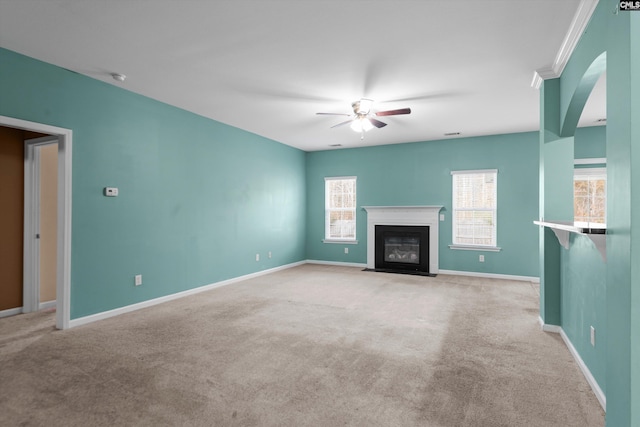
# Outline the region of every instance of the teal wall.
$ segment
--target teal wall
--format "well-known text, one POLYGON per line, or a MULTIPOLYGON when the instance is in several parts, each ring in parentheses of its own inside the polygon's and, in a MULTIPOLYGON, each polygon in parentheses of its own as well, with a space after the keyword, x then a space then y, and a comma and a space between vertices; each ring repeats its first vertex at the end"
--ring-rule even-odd
MULTIPOLYGON (((607 328, 606 281, 607 265, 589 238, 582 235, 571 234, 569 249, 560 248, 561 271, 560 286, 560 325, 590 371, 602 390, 606 395, 606 376, 607 328), (590 326, 596 328, 596 347, 590 344, 590 326)), ((576 129, 574 139, 574 155, 575 159, 594 158, 606 158, 606 126, 594 126, 576 129)), ((584 167, 605 166, 603 165, 585 165, 584 167)))
MULTIPOLYGON (((601 389, 606 394, 606 347, 607 337, 606 318, 607 314, 606 297, 606 264, 592 242, 586 236, 571 234, 569 249, 560 248, 560 294, 556 297, 559 302, 559 315, 560 325, 594 377, 601 389), (596 347, 590 344, 590 326, 596 328, 596 347)), ((594 126, 576 129, 573 141, 574 159, 594 158, 606 158, 606 126, 594 126)), ((552 169, 565 171, 567 169, 561 165, 553 165, 552 169)), ((586 167, 605 166, 600 164, 592 165, 576 166, 577 168, 586 167)))
POLYGON ((538 229, 532 222, 538 216, 538 133, 525 133, 479 137, 307 153, 307 255, 308 259, 343 262, 366 263, 366 213, 361 206, 436 205, 444 205, 445 221, 440 222, 439 269, 538 277, 538 229), (502 252, 491 252, 452 250, 447 246, 452 243, 451 214, 452 203, 451 170, 498 169, 498 207, 497 240, 502 252), (344 254, 344 245, 323 243, 324 229, 324 178, 330 176, 357 176, 357 245, 348 245, 350 254, 344 254), (477 257, 481 253, 485 255, 485 263, 480 263, 477 257))
MULTIPOLYGON (((606 422, 608 426, 623 427, 640 425, 640 318, 640 264, 634 254, 640 246, 640 184, 640 153, 637 147, 640 136, 640 123, 635 118, 640 116, 640 13, 617 11, 617 0, 600 0, 590 21, 561 77, 560 97, 554 101, 559 108, 560 121, 564 124, 573 122, 581 110, 575 101, 584 97, 585 90, 595 79, 594 73, 606 66, 607 76, 607 125, 605 129, 607 168, 607 260, 604 266, 598 264, 596 255, 579 236, 573 239, 574 246, 567 252, 562 254, 562 325, 602 388, 606 390, 607 409, 606 422), (591 321, 602 325, 603 313, 605 317, 605 332, 597 332, 596 349, 585 345, 585 333, 591 321), (602 288, 606 309, 602 310, 602 288), (604 273, 605 283, 601 280, 604 273)), ((571 126, 565 126, 562 134, 568 136, 571 126)), ((576 157, 593 157, 581 152, 576 157)), ((543 95, 542 105, 548 104, 543 95)), ((546 202, 543 195, 541 204, 546 202)))
POLYGON ((575 133, 574 140, 574 156, 576 159, 597 158, 606 158, 606 126, 591 126, 593 127, 578 128, 575 133))
POLYGON ((607 160, 608 186, 607 225, 609 232, 607 240, 607 303, 608 307, 607 368, 607 424, 611 426, 640 425, 640 331, 640 266, 638 255, 640 248, 640 156, 638 145, 640 138, 640 81, 640 12, 621 12, 614 14, 610 12, 616 2, 609 0, 607 4, 608 10, 602 16, 608 23, 607 78, 607 160))
POLYGON ((71 278, 71 318, 77 318, 305 259, 305 153, 301 151, 66 70, 0 49, 0 115, 73 129, 73 182, 71 278), (104 186, 119 187, 118 198, 106 198, 101 194, 104 186), (133 287, 135 274, 143 274, 143 286, 133 287), (261 253, 260 263, 255 261, 255 253, 261 253))
POLYGON ((586 236, 571 233, 569 250, 561 248, 561 327, 606 395, 607 310, 606 299, 606 263, 590 239, 586 236), (590 329, 592 325, 596 330, 596 345, 592 346, 590 342, 590 329))

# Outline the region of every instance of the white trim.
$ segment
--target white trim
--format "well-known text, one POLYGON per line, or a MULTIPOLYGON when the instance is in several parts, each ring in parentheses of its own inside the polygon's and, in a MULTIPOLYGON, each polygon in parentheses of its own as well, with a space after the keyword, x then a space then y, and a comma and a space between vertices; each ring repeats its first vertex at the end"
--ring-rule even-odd
POLYGON ((549 79, 555 78, 557 77, 552 68, 544 68, 535 71, 531 85, 534 89, 539 89, 543 81, 549 79))
POLYGON ((72 130, 0 115, 0 125, 10 127, 58 136, 58 217, 57 234, 58 238, 56 291, 57 295, 56 328, 61 329, 69 328, 70 318, 70 301, 71 251, 71 228, 72 194, 72 130))
POLYGON ((39 305, 39 310, 44 310, 48 309, 55 308, 57 307, 57 303, 56 300, 50 300, 52 301, 40 302, 39 305))
MULTIPOLYGON (((498 169, 485 169, 481 170, 462 170, 450 171, 452 178, 451 184, 452 206, 451 249, 463 249, 473 247, 498 248, 497 229, 498 220, 497 216, 498 210, 498 186, 497 182, 498 176, 498 169), (470 244, 458 241, 463 239, 458 235, 461 228, 459 217, 466 212, 477 212, 490 213, 492 218, 491 230, 491 240, 489 245, 470 244), (482 177, 484 185, 493 184, 493 201, 494 203, 492 207, 478 207, 472 202, 472 207, 462 207, 458 206, 458 202, 460 194, 475 194, 474 190, 465 186, 460 181, 465 181, 466 175, 474 175, 468 179, 476 179, 482 177)), ((475 224, 472 228, 472 239, 475 243, 475 224)), ((483 187, 482 195, 488 189, 483 187)))
POLYGON ((340 262, 334 261, 314 260, 306 260, 306 263, 310 264, 321 265, 337 266, 352 267, 365 268, 367 267, 366 263, 358 263, 340 262))
POLYGON ((447 246, 451 249, 456 250, 482 251, 493 252, 500 252, 502 247, 492 246, 470 245, 451 244, 447 246))
POLYGON ((607 163, 607 159, 606 157, 604 158, 592 158, 574 159, 574 165, 596 164, 605 164, 607 163))
POLYGON ((141 309, 146 308, 167 302, 214 289, 271 273, 305 264, 307 261, 301 261, 249 274, 229 279, 180 292, 114 309, 75 319, 69 321, 69 327, 76 327, 141 309))
POLYGON ((577 178, 578 180, 585 179, 581 177, 596 177, 606 181, 607 177, 607 168, 603 166, 604 167, 598 167, 580 168, 574 169, 574 182, 577 178))
POLYGON ((440 269, 439 274, 448 275, 452 275, 465 276, 485 278, 510 280, 530 282, 539 283, 540 281, 539 277, 528 276, 510 275, 491 273, 486 273, 465 271, 445 270, 440 269))
POLYGON ((451 176, 452 175, 463 174, 474 174, 489 173, 493 173, 498 174, 498 169, 483 169, 479 170, 454 170, 450 171, 451 176))
POLYGON ((543 80, 560 77, 588 24, 599 0, 581 0, 560 48, 556 55, 553 65, 550 67, 545 67, 534 72, 534 76, 531 85, 534 89, 539 89, 543 80))
POLYGON ((324 211, 325 223, 324 238, 323 243, 331 243, 331 241, 338 241, 340 242, 348 240, 357 243, 357 199, 358 201, 357 192, 357 176, 348 176, 344 177, 324 177, 325 184, 324 193, 325 198, 324 211), (353 208, 331 208, 329 201, 329 181, 353 181, 355 193, 354 196, 354 204, 353 208), (343 238, 330 236, 331 232, 330 216, 332 211, 336 211, 353 212, 353 238, 343 238))
POLYGON ((544 324, 544 322, 541 317, 537 317, 543 331, 553 333, 558 333, 561 337, 580 369, 595 395, 604 411, 606 412, 606 397, 604 393, 579 354, 564 331, 561 326, 544 324))
POLYGON ((37 164, 39 157, 37 152, 35 151, 34 146, 24 141, 24 175, 23 179, 24 187, 23 222, 23 312, 29 312, 36 311, 38 306, 39 286, 39 241, 33 237, 38 231, 38 223, 39 199, 38 195, 39 185, 39 168, 37 164))
POLYGON ((555 333, 560 333, 561 329, 562 328, 556 325, 552 325, 544 324, 543 326, 542 324, 542 329, 544 332, 555 333))
POLYGON ((22 308, 23 307, 18 307, 16 308, 6 309, 0 311, 0 318, 2 318, 17 315, 23 313, 22 308))
POLYGON ((24 201, 23 244, 23 312, 26 313, 40 310, 40 238, 35 237, 40 231, 40 197, 41 193, 40 186, 40 165, 41 159, 40 148, 44 146, 58 143, 58 136, 45 136, 24 141, 24 201))
POLYGON ((606 396, 602 390, 579 354, 562 328, 560 330, 560 335, 574 358, 599 402, 606 413, 606 396))
POLYGON ((541 330, 545 332, 555 333, 559 333, 562 329, 561 327, 557 325, 545 324, 542 318, 539 315, 538 320, 538 321, 541 327, 541 330))

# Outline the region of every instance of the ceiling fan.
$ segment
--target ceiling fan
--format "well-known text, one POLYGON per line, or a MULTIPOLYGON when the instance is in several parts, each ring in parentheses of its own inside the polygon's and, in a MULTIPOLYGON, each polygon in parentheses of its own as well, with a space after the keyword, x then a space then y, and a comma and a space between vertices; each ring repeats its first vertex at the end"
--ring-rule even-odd
POLYGON ((351 128, 355 131, 363 134, 374 127, 381 128, 387 125, 387 124, 370 116, 374 114, 377 116, 387 116, 409 114, 411 113, 411 108, 406 108, 383 111, 372 113, 371 108, 374 101, 370 99, 363 98, 352 103, 352 106, 354 114, 334 113, 315 113, 318 115, 331 115, 348 116, 353 118, 330 127, 334 128, 342 126, 347 124, 351 124, 351 128))

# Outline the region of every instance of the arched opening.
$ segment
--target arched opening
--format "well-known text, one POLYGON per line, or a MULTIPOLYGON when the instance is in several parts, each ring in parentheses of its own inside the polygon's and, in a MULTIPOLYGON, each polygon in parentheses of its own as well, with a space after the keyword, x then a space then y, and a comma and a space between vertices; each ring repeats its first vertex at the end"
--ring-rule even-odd
POLYGON ((586 71, 577 86, 573 94, 562 123, 560 137, 569 137, 574 135, 588 99, 602 74, 606 72, 606 52, 602 52, 592 63, 586 71))

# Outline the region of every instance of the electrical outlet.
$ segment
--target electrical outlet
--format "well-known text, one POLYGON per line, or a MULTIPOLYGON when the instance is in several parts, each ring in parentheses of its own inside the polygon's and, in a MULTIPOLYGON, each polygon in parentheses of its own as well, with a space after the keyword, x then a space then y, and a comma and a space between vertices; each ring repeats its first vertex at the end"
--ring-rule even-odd
POLYGON ((268 253, 268 258, 272 259, 270 258, 272 258, 272 253, 270 250, 268 253))
POLYGON ((136 286, 140 286, 142 283, 142 275, 135 275, 134 281, 135 285, 136 286))
POLYGON ((344 247, 346 248, 344 248, 344 253, 347 254, 349 253, 349 248, 344 247))
POLYGON ((485 260, 484 255, 479 255, 479 262, 484 262, 485 260))
POLYGON ((260 256, 258 252, 256 255, 256 261, 259 261, 260 260, 260 256))
POLYGON ((590 328, 590 337, 591 345, 595 347, 596 332, 594 327, 592 325, 590 328))
POLYGON ((439 221, 443 221, 445 220, 445 216, 444 214, 440 214, 439 219, 441 220, 439 221))

